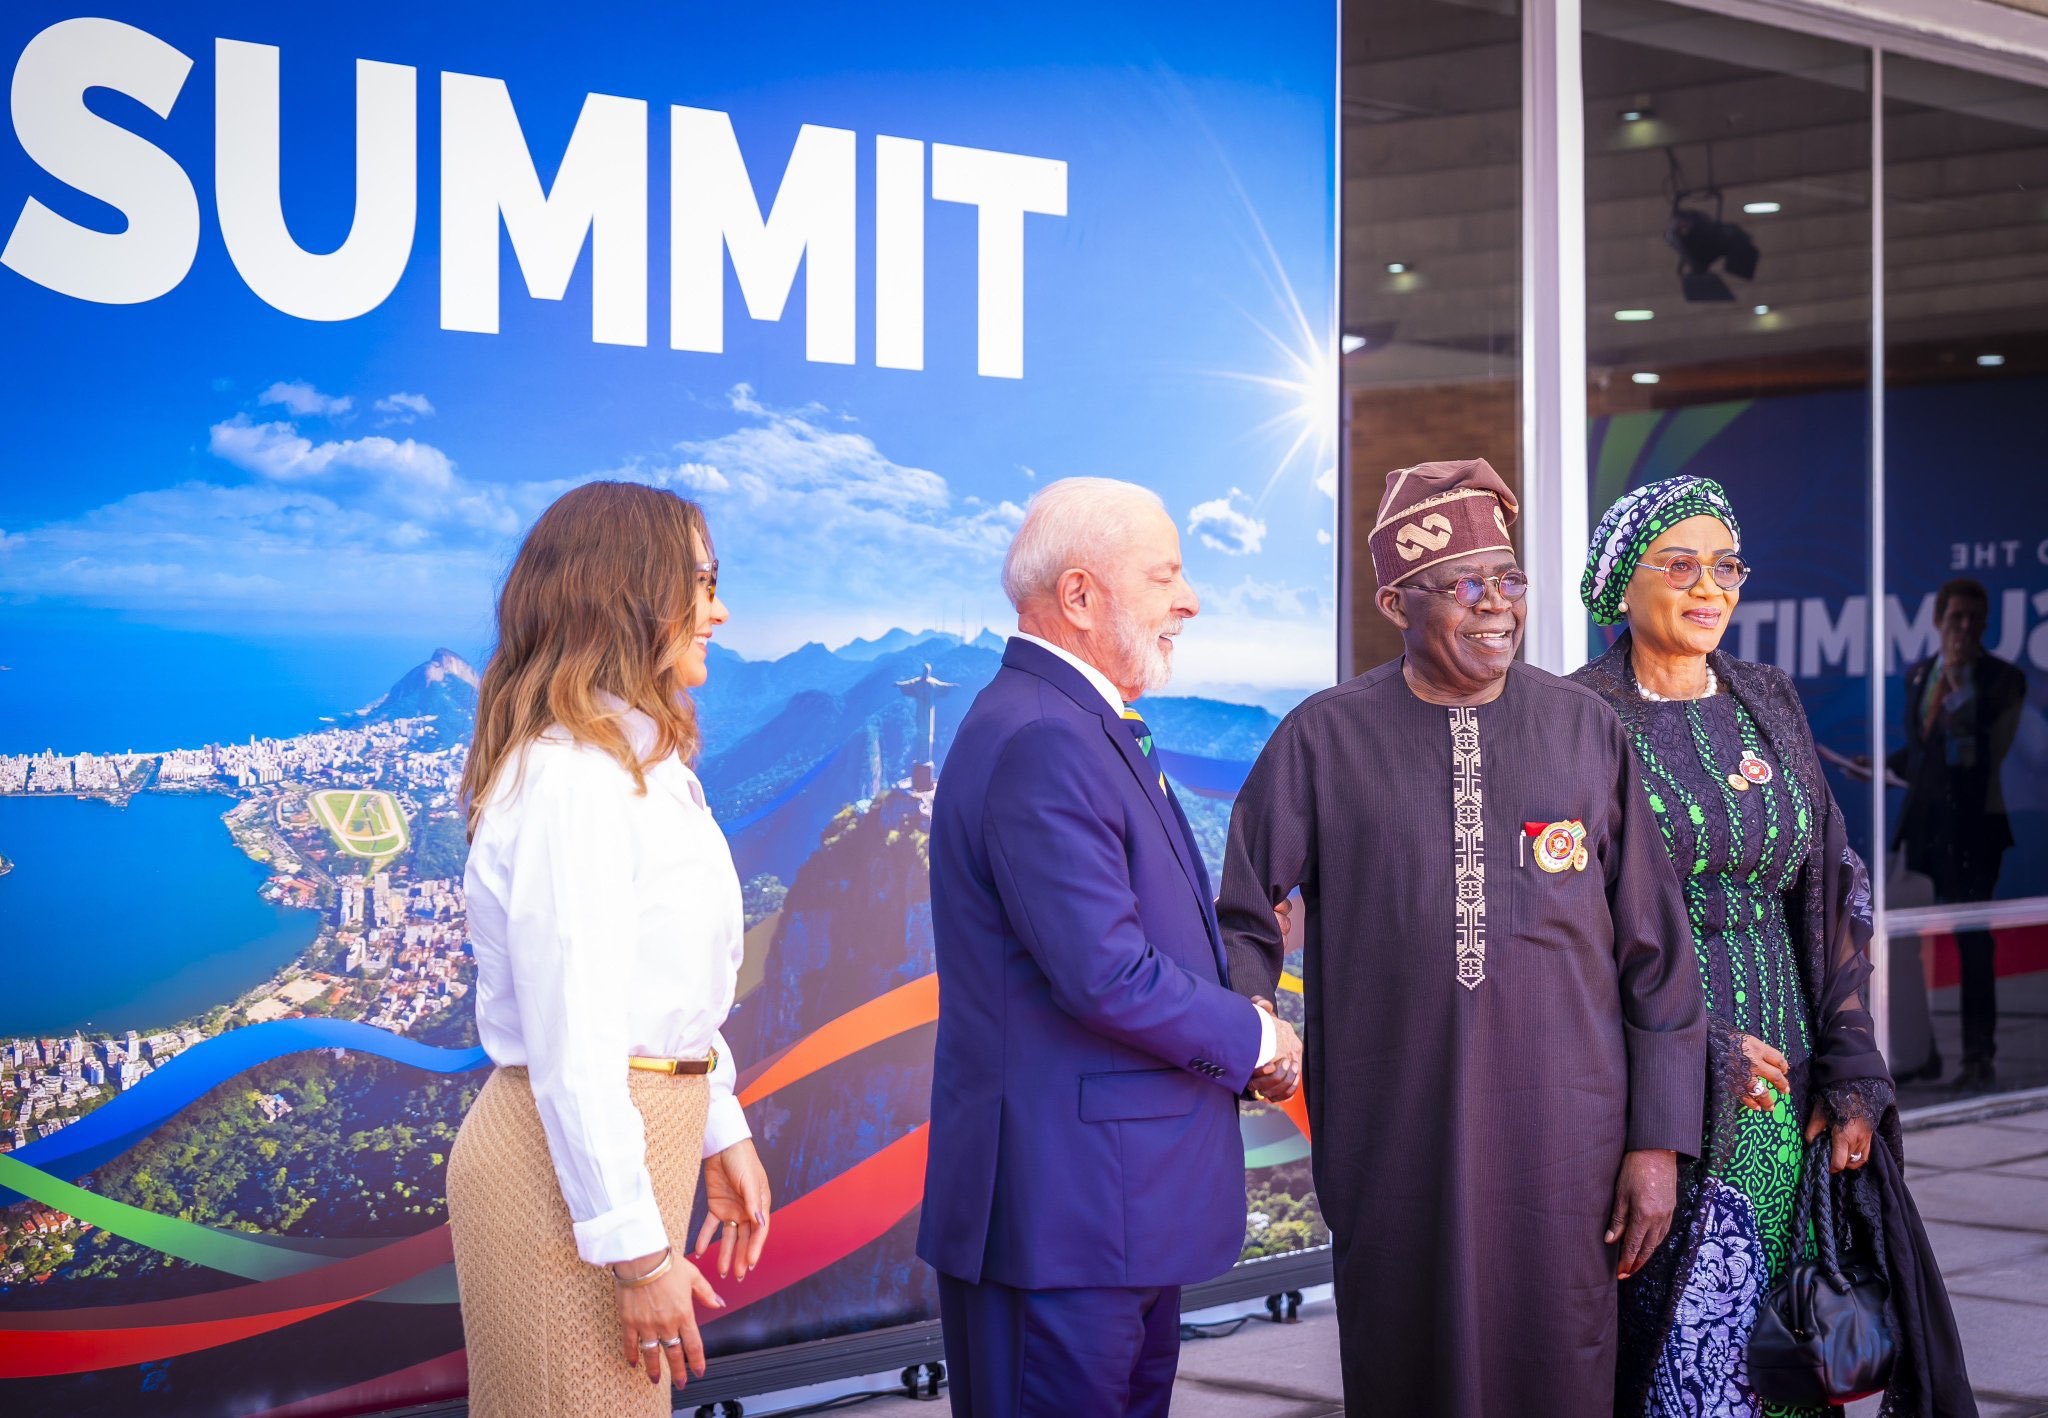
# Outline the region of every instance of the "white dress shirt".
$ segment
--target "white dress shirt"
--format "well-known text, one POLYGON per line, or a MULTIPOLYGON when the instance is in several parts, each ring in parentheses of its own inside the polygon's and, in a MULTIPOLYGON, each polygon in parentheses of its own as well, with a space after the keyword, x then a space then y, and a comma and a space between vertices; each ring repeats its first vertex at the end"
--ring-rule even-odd
MULTIPOLYGON (((1078 670, 1120 716, 1128 707, 1119 690, 1101 670, 1054 643, 1019 630, 1015 636, 1058 657, 1078 670)), ((1257 1011, 1261 1033, 1261 1045, 1256 1067, 1263 1067, 1275 1058, 1278 1046, 1274 1018, 1262 1009, 1257 1011)))
MULTIPOLYGON (((751 1135, 733 1091, 737 1069, 718 1029, 732 1006, 744 946, 741 888, 728 846, 689 767, 673 755, 645 770, 646 793, 639 796, 627 771, 604 750, 576 742, 559 726, 506 762, 477 824, 466 871, 470 934, 477 965, 476 1017, 482 1046, 498 1066, 526 1066, 581 1259, 599 1265, 657 1253, 669 1245, 647 1168, 643 1123, 629 1093, 627 1057, 700 1058, 717 1048, 703 1152, 708 1158, 751 1135)), ((628 710, 622 727, 643 754, 656 732, 646 715, 628 710)))

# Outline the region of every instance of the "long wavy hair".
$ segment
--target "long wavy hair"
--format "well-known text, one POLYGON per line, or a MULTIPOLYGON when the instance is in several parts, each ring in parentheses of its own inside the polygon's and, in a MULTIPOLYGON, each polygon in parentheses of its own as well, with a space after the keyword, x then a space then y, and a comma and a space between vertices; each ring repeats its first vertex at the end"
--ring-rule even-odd
POLYGON ((580 485, 553 502, 532 526, 506 576, 497 604, 497 644, 482 677, 476 728, 463 779, 470 836, 509 762, 517 772, 525 746, 554 726, 613 756, 645 794, 645 769, 673 753, 693 758, 699 741, 694 709, 678 670, 697 629, 697 562, 713 555, 702 508, 670 492, 632 483, 598 481, 580 485), (657 733, 644 758, 636 753, 622 725, 623 711, 605 702, 606 694, 651 718, 657 733))

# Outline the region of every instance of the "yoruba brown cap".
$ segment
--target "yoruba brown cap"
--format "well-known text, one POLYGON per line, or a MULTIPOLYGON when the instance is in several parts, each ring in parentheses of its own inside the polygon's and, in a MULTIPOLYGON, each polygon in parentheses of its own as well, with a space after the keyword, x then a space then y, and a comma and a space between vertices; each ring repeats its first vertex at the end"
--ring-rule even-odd
POLYGON ((1517 516, 1518 502, 1511 490, 1485 459, 1425 463, 1390 472, 1368 545, 1380 586, 1396 586, 1430 567, 1480 552, 1513 549, 1508 530, 1517 516))

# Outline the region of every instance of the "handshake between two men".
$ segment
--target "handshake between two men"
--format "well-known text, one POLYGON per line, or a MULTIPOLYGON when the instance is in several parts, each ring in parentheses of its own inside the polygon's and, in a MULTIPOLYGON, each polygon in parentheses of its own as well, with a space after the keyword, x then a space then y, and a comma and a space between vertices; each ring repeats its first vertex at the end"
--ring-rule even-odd
MULTIPOLYGON (((1289 1022, 1279 1016, 1272 1001, 1262 996, 1253 996, 1253 1004, 1274 1018, 1276 1051, 1271 1059, 1255 1071, 1247 1090, 1249 1094, 1269 1103, 1282 1103, 1294 1097, 1302 1087, 1303 1043, 1298 1033, 1289 1022)), ((1273 909, 1281 937, 1283 955, 1294 948, 1292 937, 1291 898, 1282 900, 1273 909)))
POLYGON ((1280 1103, 1291 1099, 1301 1089, 1303 1044, 1299 1034, 1288 1021, 1278 1016, 1271 1001, 1263 997, 1254 997, 1253 1004, 1274 1018, 1276 1051, 1272 1059, 1254 1072, 1247 1092, 1269 1103, 1280 1103))

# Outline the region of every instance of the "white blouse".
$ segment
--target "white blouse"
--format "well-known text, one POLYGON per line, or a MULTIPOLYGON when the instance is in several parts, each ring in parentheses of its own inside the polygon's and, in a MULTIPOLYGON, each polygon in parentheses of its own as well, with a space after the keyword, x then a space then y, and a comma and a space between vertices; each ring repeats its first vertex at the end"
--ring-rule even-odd
MULTIPOLYGON (((506 762, 478 822, 466 869, 470 935, 478 967, 475 1012, 482 1046, 496 1065, 526 1067, 582 1260, 601 1265, 652 1254, 669 1245, 646 1166, 643 1122, 629 1094, 627 1057, 699 1058, 717 1048, 703 1156, 709 1157, 751 1136, 734 1091, 736 1068, 719 1030, 732 1005, 744 944, 742 892, 731 854, 693 771, 674 755, 645 770, 647 793, 637 796, 631 776, 605 751, 577 742, 557 727, 506 762)), ((644 714, 628 710, 623 726, 639 751, 652 743, 655 726, 644 714)))

